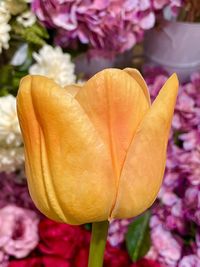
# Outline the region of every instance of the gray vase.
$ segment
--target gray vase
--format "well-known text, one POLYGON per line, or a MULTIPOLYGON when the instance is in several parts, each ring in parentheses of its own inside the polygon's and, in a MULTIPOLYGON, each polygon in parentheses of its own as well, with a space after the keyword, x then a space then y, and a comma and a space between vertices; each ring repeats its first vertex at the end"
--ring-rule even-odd
POLYGON ((196 23, 191 23, 175 22, 165 21, 161 27, 153 29, 145 33, 144 48, 144 53, 148 63, 155 65, 159 65, 166 69, 170 74, 174 72, 178 74, 180 81, 185 82, 189 80, 190 74, 196 71, 200 71, 200 24, 196 23))

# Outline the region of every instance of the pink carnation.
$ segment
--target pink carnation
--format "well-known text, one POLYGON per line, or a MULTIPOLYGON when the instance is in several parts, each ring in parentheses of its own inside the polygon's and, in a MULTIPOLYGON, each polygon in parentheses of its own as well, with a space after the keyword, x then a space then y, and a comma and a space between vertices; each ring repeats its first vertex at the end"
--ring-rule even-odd
POLYGON ((18 258, 22 258, 26 256, 37 246, 39 238, 38 237, 38 216, 32 211, 24 209, 11 205, 3 207, 0 211, 0 248, 4 250, 8 255, 14 256, 18 258))

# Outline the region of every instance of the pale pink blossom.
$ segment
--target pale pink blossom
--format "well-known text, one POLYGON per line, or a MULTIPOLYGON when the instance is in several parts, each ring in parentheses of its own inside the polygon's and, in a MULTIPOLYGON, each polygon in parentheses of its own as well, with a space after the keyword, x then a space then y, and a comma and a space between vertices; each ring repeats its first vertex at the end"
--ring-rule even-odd
POLYGON ((173 236, 170 232, 165 230, 162 225, 159 225, 152 229, 152 240, 154 248, 156 249, 159 255, 160 259, 163 263, 167 264, 170 266, 176 266, 177 263, 181 257, 181 254, 182 248, 180 244, 173 236))
POLYGON ((8 261, 9 257, 4 251, 0 249, 0 267, 7 267, 8 265, 8 261))
POLYGON ((130 220, 126 219, 122 220, 113 220, 110 225, 109 228, 108 236, 108 240, 112 246, 117 247, 115 246, 119 246, 124 242, 125 236, 126 231, 127 233, 128 226, 130 222, 130 220))
POLYGON ((177 203, 178 199, 178 197, 176 196, 177 195, 171 192, 165 192, 162 196, 161 198, 163 203, 164 204, 168 206, 172 206, 177 203))
POLYGON ((195 255, 187 255, 189 256, 184 256, 181 260, 178 265, 178 267, 199 267, 200 265, 200 258, 195 255))
POLYGON ((35 212, 25 209, 23 209, 13 205, 9 205, 4 207, 5 208, 0 209, 0 248, 2 249, 9 255, 15 256, 17 258, 22 258, 27 256, 37 245, 39 240, 37 226, 38 228, 38 217, 35 212))

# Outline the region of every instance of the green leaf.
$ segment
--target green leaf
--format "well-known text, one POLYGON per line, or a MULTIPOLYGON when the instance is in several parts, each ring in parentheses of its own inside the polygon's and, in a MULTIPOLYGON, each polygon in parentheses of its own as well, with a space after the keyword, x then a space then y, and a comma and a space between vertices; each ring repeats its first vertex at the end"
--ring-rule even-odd
POLYGON ((15 96, 17 95, 20 79, 28 73, 27 71, 19 71, 13 66, 9 65, 5 65, 0 68, 0 74, 1 72, 0 79, 0 96, 5 96, 3 95, 11 94, 15 96))
POLYGON ((3 85, 7 83, 8 80, 9 82, 12 78, 13 72, 13 67, 10 65, 5 65, 1 67, 0 70, 1 75, 0 76, 0 85, 3 85))
POLYGON ((9 93, 7 89, 8 88, 1 87, 0 90, 0 97, 2 97, 8 95, 9 93))
POLYGON ((150 227, 149 229, 150 212, 148 211, 141 216, 137 218, 129 225, 128 230, 126 236, 126 244, 128 252, 131 258, 134 262, 138 260, 144 256, 148 251, 150 247, 151 242, 150 239, 150 227))
POLYGON ((49 35, 47 31, 41 24, 37 23, 29 27, 24 27, 20 24, 14 20, 11 22, 12 28, 12 30, 14 35, 11 36, 17 38, 17 36, 21 36, 23 40, 28 42, 30 44, 39 45, 37 46, 42 46, 46 43, 46 39, 50 38, 49 37, 49 35))

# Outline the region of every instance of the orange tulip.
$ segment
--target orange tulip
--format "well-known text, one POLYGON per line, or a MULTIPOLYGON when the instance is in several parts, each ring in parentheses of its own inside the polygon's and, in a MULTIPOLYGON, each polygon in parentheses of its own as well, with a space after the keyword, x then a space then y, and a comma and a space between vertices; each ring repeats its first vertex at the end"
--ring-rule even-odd
POLYGON ((128 218, 138 215, 148 208, 154 201, 161 185, 165 166, 167 142, 178 89, 178 80, 175 74, 170 77, 161 90, 155 101, 151 104, 148 90, 145 82, 140 73, 134 69, 119 70, 115 69, 106 69, 96 74, 82 86, 74 85, 62 89, 50 79, 39 76, 26 76, 21 82, 17 98, 18 114, 25 146, 26 170, 30 194, 37 208, 48 217, 55 220, 73 224, 82 224, 88 222, 95 222, 107 220, 113 218, 128 218))

